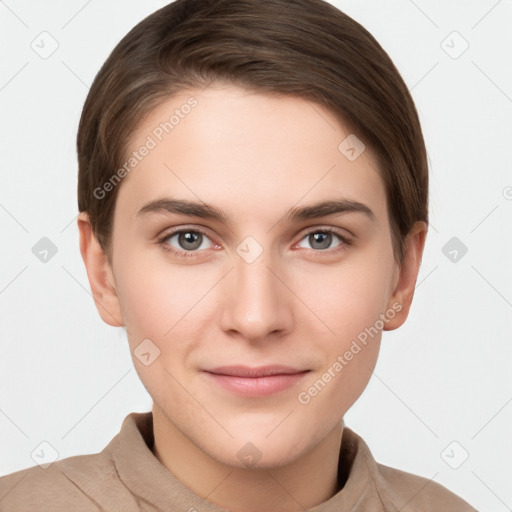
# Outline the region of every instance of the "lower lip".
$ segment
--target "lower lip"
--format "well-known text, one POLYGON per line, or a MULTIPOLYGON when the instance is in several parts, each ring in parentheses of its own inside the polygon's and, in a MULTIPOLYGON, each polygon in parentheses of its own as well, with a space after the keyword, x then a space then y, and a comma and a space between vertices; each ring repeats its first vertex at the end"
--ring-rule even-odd
POLYGON ((286 374, 272 375, 260 377, 247 377, 223 375, 205 372, 212 380, 225 389, 240 395, 251 397, 255 397, 272 395, 289 388, 298 383, 309 371, 307 371, 296 374, 286 374))

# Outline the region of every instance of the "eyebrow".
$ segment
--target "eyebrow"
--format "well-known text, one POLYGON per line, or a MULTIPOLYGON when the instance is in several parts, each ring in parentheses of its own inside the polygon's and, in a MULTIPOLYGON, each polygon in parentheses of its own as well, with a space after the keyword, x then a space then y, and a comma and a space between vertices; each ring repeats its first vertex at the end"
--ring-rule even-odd
MULTIPOLYGON (((142 207, 135 216, 142 217, 154 213, 172 213, 192 216, 227 223, 229 217, 221 210, 203 202, 199 202, 167 198, 163 198, 149 202, 142 207)), ((340 199, 336 200, 329 200, 306 206, 291 208, 284 216, 282 220, 289 223, 299 221, 324 217, 332 215, 352 212, 364 214, 372 220, 375 220, 375 216, 371 209, 361 202, 345 199, 340 199)))

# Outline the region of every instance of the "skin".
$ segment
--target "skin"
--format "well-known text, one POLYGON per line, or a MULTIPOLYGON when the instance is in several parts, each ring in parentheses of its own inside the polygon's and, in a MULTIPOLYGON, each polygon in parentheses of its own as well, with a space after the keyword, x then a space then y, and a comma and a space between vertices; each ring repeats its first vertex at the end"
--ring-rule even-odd
POLYGON ((337 468, 344 414, 363 392, 370 378, 379 352, 380 332, 307 404, 299 403, 298 394, 313 385, 349 348, 353 340, 395 304, 402 307, 383 329, 397 329, 407 319, 428 227, 422 222, 416 223, 407 238, 403 264, 394 260, 384 185, 368 147, 356 161, 349 161, 337 148, 349 133, 327 109, 298 97, 260 94, 229 85, 213 84, 205 90, 187 90, 164 101, 139 126, 129 144, 130 152, 140 147, 156 127, 193 95, 199 103, 130 173, 121 183, 114 216, 112 266, 93 235, 86 213, 79 215, 80 245, 94 299, 102 319, 111 326, 125 326, 135 368, 153 400, 155 456, 195 493, 224 508, 238 512, 293 511, 316 506, 338 493, 337 468), (260 365, 283 364, 310 371, 293 387, 266 397, 241 397, 214 384, 202 370, 228 364, 260 365), (137 212, 149 201, 165 197, 201 201, 225 211, 228 223, 168 212, 137 216, 137 212), (361 202, 373 211, 374 219, 357 211, 289 223, 282 220, 288 209, 339 198, 361 202), (202 229, 207 233, 198 249, 179 242, 178 235, 159 242, 164 235, 179 228, 202 229), (249 235, 259 243, 263 252, 250 264, 237 254, 237 247, 249 235), (161 353, 148 367, 133 354, 138 345, 148 337, 161 353), (236 455, 250 441, 261 456, 251 468, 236 455), (352 241, 348 245, 335 235, 325 242, 327 249, 308 235, 330 228, 352 241), (193 256, 185 257, 166 252, 164 246, 187 251, 193 256))

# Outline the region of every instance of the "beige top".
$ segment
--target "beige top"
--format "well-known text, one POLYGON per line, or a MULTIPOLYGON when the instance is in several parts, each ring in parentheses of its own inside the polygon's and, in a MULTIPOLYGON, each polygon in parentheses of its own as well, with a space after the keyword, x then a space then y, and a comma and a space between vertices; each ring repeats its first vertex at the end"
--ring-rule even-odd
MULTIPOLYGON (((74 456, 55 462, 45 469, 37 466, 15 472, 0 478, 0 511, 5 512, 37 511, 110 512, 170 511, 183 512, 223 512, 221 508, 205 500, 187 487, 162 465, 153 453, 153 412, 130 414, 124 419, 121 430, 101 452, 96 454, 74 456)), ((318 512, 476 512, 474 508, 439 484, 421 477, 377 464, 364 440, 346 426, 343 432, 338 475, 343 488, 328 500, 308 510, 318 512)))

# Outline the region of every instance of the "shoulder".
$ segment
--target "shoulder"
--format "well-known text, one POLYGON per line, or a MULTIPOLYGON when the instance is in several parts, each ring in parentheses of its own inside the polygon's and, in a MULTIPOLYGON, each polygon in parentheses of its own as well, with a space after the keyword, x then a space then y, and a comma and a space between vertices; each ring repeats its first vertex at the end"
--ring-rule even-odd
MULTIPOLYGON (((96 454, 74 456, 54 462, 45 469, 39 466, 35 466, 0 477, 0 508, 2 512, 47 511, 61 511, 88 512, 104 510, 105 502, 116 501, 126 506, 132 500, 132 496, 124 487, 119 480, 114 462, 108 452, 104 451, 96 454)), ((123 510, 132 510, 128 505, 123 510)), ((139 510, 134 505, 133 510, 139 510)))
POLYGON ((137 494, 132 492, 126 484, 126 478, 130 477, 137 482, 137 476, 140 472, 139 467, 146 460, 146 467, 153 457, 147 445, 152 435, 152 412, 144 413, 132 412, 125 417, 120 430, 101 452, 93 454, 78 455, 59 460, 45 467, 37 465, 0 477, 0 511, 5 512, 23 512, 27 511, 50 512, 86 512, 107 511, 140 512, 141 508, 137 494))
POLYGON ((441 510, 445 512, 478 512, 474 508, 461 498, 440 484, 431 480, 377 463, 376 465, 379 478, 379 485, 384 488, 402 512, 427 512, 441 510))
POLYGON ((380 506, 379 510, 407 512, 436 512, 440 510, 444 512, 478 512, 471 505, 445 487, 430 479, 377 463, 364 439, 348 427, 343 427, 342 456, 344 460, 348 461, 350 476, 349 480, 362 480, 365 489, 364 493, 368 501, 371 497, 371 502, 374 507, 380 506))

